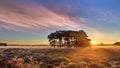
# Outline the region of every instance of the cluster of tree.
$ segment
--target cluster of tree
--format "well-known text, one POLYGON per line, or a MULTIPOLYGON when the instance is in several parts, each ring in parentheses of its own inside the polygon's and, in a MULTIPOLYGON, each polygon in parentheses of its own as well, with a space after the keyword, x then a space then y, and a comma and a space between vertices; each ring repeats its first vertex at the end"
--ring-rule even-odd
POLYGON ((120 45, 120 42, 115 42, 114 45, 120 45))
POLYGON ((90 40, 91 42, 90 38, 89 40, 87 35, 83 30, 77 31, 67 30, 69 31, 57 31, 48 35, 48 38, 51 46, 56 47, 86 47, 90 46, 90 40))
POLYGON ((0 43, 0 46, 7 46, 7 43, 0 43))

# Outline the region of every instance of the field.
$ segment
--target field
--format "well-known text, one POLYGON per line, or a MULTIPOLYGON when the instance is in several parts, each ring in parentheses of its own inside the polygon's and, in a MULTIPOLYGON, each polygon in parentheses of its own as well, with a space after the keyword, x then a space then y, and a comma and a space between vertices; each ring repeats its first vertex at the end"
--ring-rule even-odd
POLYGON ((1 46, 0 49, 0 68, 120 68, 120 47, 118 46, 94 46, 86 48, 56 48, 46 47, 42 47, 36 46, 37 47, 30 46, 32 47, 28 47, 22 46, 24 47, 10 46, 1 46))

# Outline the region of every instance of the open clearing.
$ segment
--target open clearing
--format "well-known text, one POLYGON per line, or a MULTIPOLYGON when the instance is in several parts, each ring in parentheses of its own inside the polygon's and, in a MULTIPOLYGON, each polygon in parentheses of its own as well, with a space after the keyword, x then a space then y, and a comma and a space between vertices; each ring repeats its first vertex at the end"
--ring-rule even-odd
POLYGON ((23 47, 17 46, 3 46, 1 47, 0 48, 0 66, 2 66, 4 68, 36 68, 68 68, 120 68, 120 47, 118 46, 96 46, 85 48, 56 48, 46 47, 32 46, 28 47, 24 46, 23 47))

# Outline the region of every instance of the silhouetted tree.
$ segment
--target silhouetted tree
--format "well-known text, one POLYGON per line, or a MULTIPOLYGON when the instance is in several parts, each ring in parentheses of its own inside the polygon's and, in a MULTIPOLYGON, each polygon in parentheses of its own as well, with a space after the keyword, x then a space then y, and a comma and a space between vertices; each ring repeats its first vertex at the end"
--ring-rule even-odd
POLYGON ((48 35, 48 40, 49 38, 50 45, 55 47, 56 45, 56 40, 57 38, 55 33, 50 33, 52 34, 48 35))
POLYGON ((48 40, 49 38, 50 45, 55 47, 56 45, 60 47, 66 46, 67 47, 73 47, 71 46, 78 47, 86 47, 90 46, 90 39, 88 39, 88 37, 86 33, 82 30, 78 31, 73 31, 69 30, 67 31, 57 31, 48 35, 48 40), (58 41, 58 45, 57 43, 58 41))
POLYGON ((103 41, 102 43, 101 41, 100 45, 104 45, 103 41))
POLYGON ((120 42, 115 42, 114 45, 120 45, 120 42))
POLYGON ((0 46, 7 46, 7 43, 0 43, 0 46))

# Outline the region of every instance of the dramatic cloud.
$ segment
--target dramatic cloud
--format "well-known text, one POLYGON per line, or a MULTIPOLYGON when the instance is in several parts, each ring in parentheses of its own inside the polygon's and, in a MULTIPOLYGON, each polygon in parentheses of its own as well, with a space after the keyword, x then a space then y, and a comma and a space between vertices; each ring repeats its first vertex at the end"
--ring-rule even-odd
POLYGON ((18 31, 25 31, 29 30, 32 31, 30 30, 37 31, 42 30, 57 29, 72 29, 79 28, 85 24, 82 24, 84 21, 85 20, 79 17, 77 19, 75 18, 69 17, 68 15, 64 15, 52 12, 52 11, 42 6, 29 5, 21 4, 13 2, 11 2, 7 1, 9 0, 5 1, 4 0, 0 2, 0 29, 4 29, 18 31))

